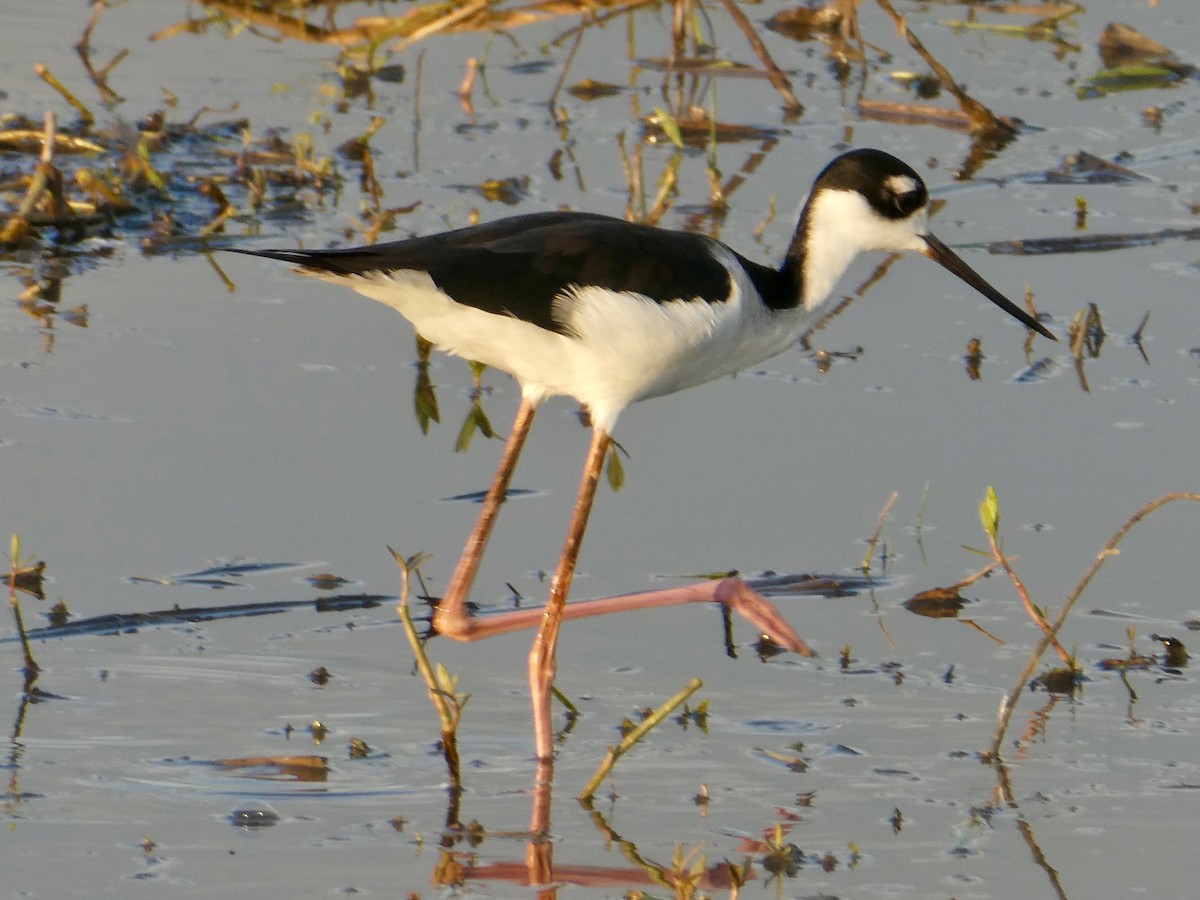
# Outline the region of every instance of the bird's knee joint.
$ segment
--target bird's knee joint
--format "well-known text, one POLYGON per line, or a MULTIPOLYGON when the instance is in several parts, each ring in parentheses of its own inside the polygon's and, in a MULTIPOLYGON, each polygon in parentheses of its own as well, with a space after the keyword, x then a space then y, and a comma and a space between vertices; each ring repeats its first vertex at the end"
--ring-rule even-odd
POLYGON ((471 618, 451 614, 440 609, 434 612, 432 620, 433 629, 437 634, 459 642, 471 642, 477 637, 475 624, 471 618))

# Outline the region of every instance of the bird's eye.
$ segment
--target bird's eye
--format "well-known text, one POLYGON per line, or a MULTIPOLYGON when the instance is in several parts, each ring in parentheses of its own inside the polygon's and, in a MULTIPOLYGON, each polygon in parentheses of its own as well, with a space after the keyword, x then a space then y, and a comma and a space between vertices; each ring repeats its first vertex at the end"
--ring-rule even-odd
POLYGON ((910 215, 922 207, 924 203, 924 193, 919 190, 913 190, 901 194, 897 194, 895 198, 896 207, 901 214, 905 216, 910 215))
POLYGON ((876 207, 881 213, 890 217, 908 218, 921 209, 927 201, 928 195, 925 186, 917 176, 905 174, 896 174, 880 180, 879 203, 876 207))

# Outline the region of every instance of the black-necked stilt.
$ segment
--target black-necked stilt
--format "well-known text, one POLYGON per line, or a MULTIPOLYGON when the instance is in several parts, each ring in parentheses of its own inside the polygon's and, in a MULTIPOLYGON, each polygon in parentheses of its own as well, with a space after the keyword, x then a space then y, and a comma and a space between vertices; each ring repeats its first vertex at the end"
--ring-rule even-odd
MULTIPOLYGON (((236 251, 296 263, 303 274, 348 287, 402 313, 422 336, 441 349, 510 373, 521 386, 521 400, 496 475, 433 621, 439 632, 464 641, 539 624, 529 661, 537 756, 548 761, 552 752, 549 705, 558 628, 613 426, 627 405, 726 376, 786 349, 802 335, 850 262, 861 252, 913 250, 933 259, 1031 329, 1053 340, 1049 331, 992 287, 927 229, 928 191, 918 174, 904 162, 879 150, 861 149, 838 156, 817 177, 780 268, 758 265, 708 236, 664 230, 589 213, 547 211, 408 240, 350 249, 236 251), (550 395, 569 395, 587 407, 594 430, 576 503, 545 610, 521 611, 479 620, 468 616, 466 598, 537 406, 550 395)), ((735 578, 710 586, 571 604, 567 617, 673 602, 715 598, 737 609, 785 646, 802 651, 805 645, 769 603, 735 578)))

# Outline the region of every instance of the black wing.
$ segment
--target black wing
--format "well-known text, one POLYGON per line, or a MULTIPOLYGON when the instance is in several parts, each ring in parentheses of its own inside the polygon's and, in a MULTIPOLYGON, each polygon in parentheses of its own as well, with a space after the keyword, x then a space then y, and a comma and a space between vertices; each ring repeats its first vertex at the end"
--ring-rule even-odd
MULTIPOLYGON (((549 212, 513 217, 463 229, 391 243, 337 250, 239 250, 235 251, 292 262, 304 268, 345 275, 412 270, 428 272, 435 284, 455 301, 494 313, 511 315, 551 330, 563 332, 563 325, 553 317, 554 301, 571 287, 592 286, 636 293, 659 302, 681 299, 721 302, 728 298, 731 284, 729 272, 713 255, 714 242, 705 236, 638 225, 593 213, 549 212)), ((744 261, 756 281, 775 272, 744 261)))

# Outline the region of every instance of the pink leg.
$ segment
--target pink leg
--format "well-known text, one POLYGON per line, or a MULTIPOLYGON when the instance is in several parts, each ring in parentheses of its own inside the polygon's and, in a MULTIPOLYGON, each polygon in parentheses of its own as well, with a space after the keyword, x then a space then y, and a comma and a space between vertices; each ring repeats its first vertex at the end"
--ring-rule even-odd
POLYGON ((551 599, 546 607, 515 610, 481 617, 470 616, 465 603, 533 418, 536 407, 522 399, 509 437, 483 507, 432 621, 437 632, 453 639, 468 642, 538 626, 553 616, 555 637, 559 620, 699 602, 718 602, 745 618, 758 630, 782 646, 803 655, 811 655, 811 651, 771 603, 737 577, 647 592, 641 592, 564 604, 609 441, 609 437, 595 432, 571 526, 551 589, 551 599))
MULTIPOLYGON (((805 656, 815 655, 770 602, 739 577, 733 576, 717 580, 707 580, 685 586, 573 602, 565 605, 561 615, 562 619, 583 618, 608 614, 692 603, 719 603, 742 616, 763 634, 779 645, 805 656)), ((515 610, 481 616, 476 622, 476 636, 480 638, 513 632, 538 626, 545 616, 546 607, 515 610)))
POLYGON ((504 500, 523 445, 532 423, 537 406, 522 396, 512 428, 490 487, 475 525, 466 543, 443 597, 434 613, 433 626, 437 632, 459 641, 470 641, 490 636, 493 632, 481 626, 481 622, 468 614, 466 602, 485 548, 501 506, 504 500))
POLYGON ((541 619, 529 656, 528 664, 533 710, 535 749, 538 760, 549 763, 553 756, 550 703, 552 687, 556 672, 556 651, 558 631, 563 615, 566 598, 575 570, 578 556, 600 477, 604 460, 611 442, 607 433, 597 428, 593 432, 574 509, 556 571, 552 580, 547 604, 541 612, 541 619))
POLYGON ((557 636, 561 620, 696 602, 718 602, 747 619, 761 632, 783 647, 807 656, 813 653, 771 604, 739 578, 733 577, 675 588, 584 601, 567 605, 566 600, 610 441, 608 434, 594 429, 573 514, 545 608, 521 609, 483 617, 471 617, 466 608, 466 600, 535 413, 535 405, 522 398, 512 429, 482 509, 433 619, 435 631, 458 641, 472 641, 536 626, 538 630, 528 660, 533 709, 536 753, 548 776, 553 753, 550 701, 555 672, 557 636))

